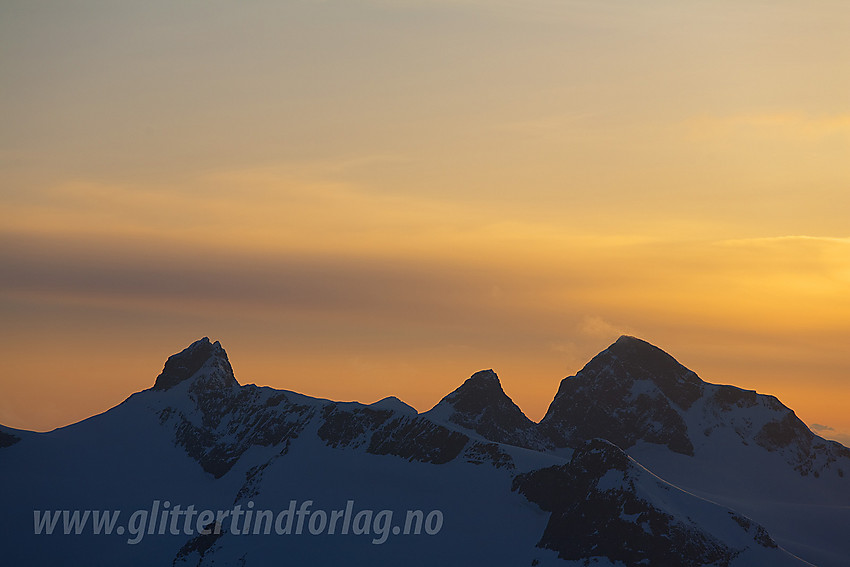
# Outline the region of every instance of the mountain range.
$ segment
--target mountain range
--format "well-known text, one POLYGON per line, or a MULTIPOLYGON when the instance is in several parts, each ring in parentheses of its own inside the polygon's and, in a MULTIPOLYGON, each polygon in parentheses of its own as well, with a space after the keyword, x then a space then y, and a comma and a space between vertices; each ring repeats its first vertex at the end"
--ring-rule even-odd
POLYGON ((845 534, 850 518, 850 449, 817 436, 776 398, 732 386, 709 384, 657 347, 634 337, 622 336, 573 376, 563 379, 543 419, 536 424, 509 398, 493 370, 478 371, 424 414, 393 397, 371 404, 332 401, 238 382, 223 346, 204 337, 168 359, 153 385, 102 414, 46 434, 0 427, 0 470, 4 564, 15 565, 450 565, 803 566, 850 566, 850 544, 845 534), (230 511, 225 517, 188 517, 191 510, 230 511), (116 512, 114 526, 102 521, 107 512, 116 512))

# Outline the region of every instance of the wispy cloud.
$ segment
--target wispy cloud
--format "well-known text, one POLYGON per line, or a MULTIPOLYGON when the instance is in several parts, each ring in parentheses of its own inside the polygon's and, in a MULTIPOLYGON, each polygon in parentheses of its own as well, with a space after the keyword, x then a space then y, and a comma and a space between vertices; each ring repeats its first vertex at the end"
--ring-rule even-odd
POLYGON ((577 331, 583 335, 595 338, 615 338, 620 335, 625 334, 636 334, 631 330, 626 327, 612 323, 599 316, 586 316, 582 318, 577 331))
POLYGON ((694 117, 685 122, 685 126, 694 139, 707 138, 729 139, 734 136, 751 136, 768 137, 774 140, 781 139, 797 142, 818 140, 826 137, 835 136, 850 138, 850 114, 814 115, 793 111, 775 113, 756 113, 714 116, 706 115, 694 117))
POLYGON ((759 237, 755 238, 733 239, 721 241, 720 244, 734 246, 774 245, 793 244, 797 243, 808 244, 827 244, 850 245, 850 237, 817 236, 801 235, 787 235, 785 236, 759 237))

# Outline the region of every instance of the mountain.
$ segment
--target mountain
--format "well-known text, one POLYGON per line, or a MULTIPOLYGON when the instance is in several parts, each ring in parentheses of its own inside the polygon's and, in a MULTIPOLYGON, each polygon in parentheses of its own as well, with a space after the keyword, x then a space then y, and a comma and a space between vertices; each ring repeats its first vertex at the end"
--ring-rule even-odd
MULTIPOLYGON (((570 420, 570 397, 588 394, 564 383, 541 424, 531 422, 504 392, 494 371, 478 372, 423 415, 394 397, 369 405, 312 398, 293 392, 238 383, 223 346, 204 337, 170 358, 150 389, 138 392, 111 410, 76 424, 43 434, 0 428, 0 481, 6 489, 0 495, 0 533, 4 533, 5 564, 167 565, 264 565, 282 561, 305 565, 646 565, 806 565, 782 548, 786 545, 730 495, 731 504, 672 485, 639 457, 639 452, 666 468, 685 458, 706 465, 702 456, 726 447, 732 457, 759 463, 762 453, 786 467, 776 476, 804 497, 819 487, 825 495, 845 487, 843 477, 833 474, 844 462, 840 449, 812 438, 808 460, 791 458, 805 440, 771 428, 746 416, 764 413, 762 406, 724 393, 711 414, 717 427, 701 439, 692 426, 719 390, 686 373, 680 376, 688 384, 670 383, 681 369, 637 339, 621 339, 576 377, 587 388, 599 381, 605 405, 637 425, 665 417, 677 433, 670 438, 649 425, 635 434, 613 427, 608 440, 595 439, 611 420, 580 424, 570 420), (747 419, 753 423, 734 446, 727 435, 747 419), (632 404, 633 418, 626 409, 643 393, 651 403, 632 404), (745 457, 757 448, 759 458, 745 457)), ((841 553, 841 544, 829 538, 825 546, 807 528, 798 532, 799 549, 841 553)), ((823 517, 822 508, 796 509, 804 522, 823 517)), ((714 463, 714 472, 729 464, 714 463)))
POLYGON ((537 427, 504 392, 498 377, 493 370, 483 370, 474 374, 457 389, 445 397, 424 416, 435 422, 454 425, 490 441, 534 449, 544 449, 552 445, 537 433, 537 427))
POLYGON ((237 382, 224 348, 204 338, 169 358, 152 388, 136 393, 111 410, 73 425, 44 434, 3 432, 21 439, 0 449, 0 479, 7 488, 0 497, 4 512, 0 518, 0 533, 4 533, 4 564, 157 565, 266 565, 285 555, 296 564, 333 565, 351 562, 352 557, 374 565, 466 564, 480 559, 494 564, 506 558, 513 564, 529 564, 539 552, 534 546, 545 520, 538 509, 510 490, 513 473, 561 461, 556 458, 486 441, 429 421, 395 398, 370 405, 335 402, 237 382), (317 521, 352 505, 354 516, 347 535, 311 534, 309 522, 300 534, 260 534, 235 535, 240 526, 212 518, 184 530, 185 516, 151 525, 157 516, 176 510, 255 511, 286 512, 291 501, 312 506, 317 521), (397 541, 377 520, 385 510, 395 513, 405 527, 405 510, 422 511, 423 519, 414 516, 413 528, 427 518, 445 518, 435 533, 401 534, 397 541), (108 535, 94 533, 95 511, 101 519, 104 511, 118 511, 120 519, 108 535), (66 518, 72 520, 90 522, 78 535, 63 535, 66 518), (47 527, 55 517, 55 534, 35 534, 34 524, 47 527), (491 541, 493 533, 506 534, 498 545, 491 541), (521 521, 521 529, 508 529, 512 521, 521 521))
POLYGON ((540 424, 540 429, 551 438, 556 446, 573 446, 589 438, 601 436, 626 450, 640 440, 664 445, 671 451, 693 456, 694 448, 680 410, 688 410, 702 394, 703 384, 696 374, 683 367, 665 352, 641 340, 624 336, 594 358, 575 376, 563 380, 554 399, 540 424))
POLYGON ((796 562, 782 554, 766 530, 745 517, 680 490, 658 478, 628 457, 622 450, 605 440, 597 439, 583 443, 568 464, 541 469, 519 475, 514 480, 513 487, 551 514, 539 546, 557 551, 561 559, 580 561, 592 556, 602 556, 626 565, 662 565, 666 567, 682 567, 690 565, 708 565, 727 566, 732 564, 765 565, 792 564, 796 562))
POLYGON ((558 446, 570 446, 592 437, 604 437, 626 450, 640 443, 663 445, 673 453, 689 456, 706 451, 713 445, 727 446, 730 435, 742 444, 759 446, 763 451, 779 453, 787 464, 803 476, 811 474, 843 477, 850 451, 838 443, 818 437, 790 410, 773 397, 731 386, 709 384, 657 347, 634 337, 623 336, 607 349, 595 357, 576 375, 563 380, 556 395, 540 425, 540 429, 558 446))
POLYGON ((574 446, 589 438, 598 437, 611 441, 662 478, 688 491, 733 508, 763 523, 780 544, 820 565, 847 565, 850 548, 838 534, 836 526, 850 524, 850 492, 846 476, 850 473, 850 450, 838 443, 821 438, 810 431, 796 415, 774 397, 731 386, 706 383, 664 351, 640 339, 624 336, 591 360, 578 374, 564 379, 538 429, 557 447, 574 446))

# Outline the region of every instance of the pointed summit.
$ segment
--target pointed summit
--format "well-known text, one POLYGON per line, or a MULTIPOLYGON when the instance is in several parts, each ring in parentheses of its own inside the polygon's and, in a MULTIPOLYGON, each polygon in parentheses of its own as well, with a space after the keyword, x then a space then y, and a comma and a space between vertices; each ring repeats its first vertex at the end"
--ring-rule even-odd
POLYGON ((497 375, 493 369, 479 371, 475 373, 453 392, 445 397, 443 401, 448 401, 457 411, 469 415, 479 415, 490 406, 503 406, 512 405, 516 410, 521 412, 504 392, 497 375))
POLYGON ((163 371, 157 378, 152 390, 167 390, 192 377, 203 369, 209 372, 211 380, 206 381, 211 388, 227 387, 238 384, 235 378, 225 350, 218 341, 211 343, 208 337, 203 337, 180 352, 169 357, 165 363, 163 371))
POLYGON ((697 375, 680 364, 670 355, 645 341, 630 336, 622 336, 613 344, 595 357, 576 375, 562 380, 557 394, 540 424, 541 431, 558 446, 575 446, 587 439, 603 437, 626 450, 639 440, 666 445, 675 452, 691 455, 693 450, 686 426, 679 412, 687 409, 702 395, 704 383, 697 375))
MULTIPOLYGON (((661 349, 641 339, 625 335, 591 360, 575 377, 598 383, 607 388, 629 386, 635 382, 644 381, 652 382, 672 403, 683 409, 687 409, 701 396, 704 383, 695 373, 682 365, 673 357, 661 349)), ((565 386, 566 380, 561 382, 561 387, 565 386)))
POLYGON ((526 447, 535 447, 541 445, 535 431, 535 425, 504 392, 498 377, 493 370, 482 370, 474 374, 453 392, 444 397, 442 401, 425 415, 437 420, 446 421, 475 432, 490 441, 526 447))
POLYGON ((695 373, 682 365, 668 353, 643 340, 630 336, 624 335, 589 363, 584 370, 597 372, 607 366, 616 367, 634 380, 647 379, 653 381, 673 401, 686 409, 698 398, 701 392, 700 385, 704 383, 695 373))

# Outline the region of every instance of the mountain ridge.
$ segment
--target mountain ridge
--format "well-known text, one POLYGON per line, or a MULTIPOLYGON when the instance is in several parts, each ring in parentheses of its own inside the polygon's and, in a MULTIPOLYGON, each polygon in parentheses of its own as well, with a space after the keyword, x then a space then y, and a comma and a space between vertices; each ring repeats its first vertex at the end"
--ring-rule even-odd
MULTIPOLYGON (((536 424, 506 394, 493 370, 479 371, 423 414, 393 396, 371 404, 331 401, 237 381, 223 346, 204 337, 168 358, 153 387, 136 393, 110 411, 52 433, 32 435, 5 433, 20 438, 0 451, 0 480, 18 485, 21 495, 40 493, 40 500, 74 502, 74 495, 40 481, 33 469, 54 470, 59 462, 81 493, 125 501, 127 481, 150 490, 160 485, 235 505, 273 504, 283 495, 327 499, 344 487, 363 498, 409 499, 423 491, 459 523, 486 525, 473 534, 456 526, 441 540, 467 562, 481 559, 469 553, 489 545, 489 561, 560 565, 595 558, 629 566, 662 559, 670 565, 804 565, 781 547, 798 544, 784 524, 761 526, 773 519, 758 509, 741 512, 736 493, 713 494, 708 484, 683 490, 669 478, 684 461, 721 473, 726 469, 705 459, 711 450, 733 451, 755 467, 785 462, 776 482, 808 499, 815 489, 831 491, 844 477, 831 474, 850 461, 839 449, 811 440, 779 400, 737 388, 708 384, 656 347, 633 337, 623 337, 588 363, 576 376, 563 379, 546 417, 536 424), (685 425, 674 430, 691 441, 691 451, 682 451, 652 427, 672 411, 685 425), (616 411, 619 421, 646 427, 613 443, 622 428, 611 428, 604 411, 616 411), (88 461, 108 463, 109 480, 87 465, 88 461), (515 536, 505 530, 519 522, 528 528, 515 536), (574 406, 579 403, 597 412, 583 415, 574 406), (715 430, 700 429, 710 417, 715 430), (726 508, 711 502, 727 496, 726 508), (169 463, 166 470, 156 469, 158 460, 169 463), (606 396, 590 396, 602 387, 606 396)), ((237 563, 252 554, 257 565, 281 551, 273 540, 245 541, 225 534, 218 538, 158 542, 140 564, 170 560, 175 564, 237 563)), ((328 549, 299 540, 291 544, 305 557, 332 557, 355 544, 338 540, 328 549)), ((445 562, 422 540, 406 540, 422 565, 445 562)), ((398 564, 400 555, 388 559, 357 547, 373 564, 398 564)), ((10 509, 33 509, 31 502, 18 495, 10 509)), ((841 556, 837 542, 826 539, 827 552, 841 556)), ((795 550, 810 548, 813 535, 808 534, 795 550)), ((104 540, 80 543, 81 553, 104 540)), ((17 525, 0 522, 0 529, 14 531, 17 525)), ((21 559, 33 550, 19 549, 21 559)))

